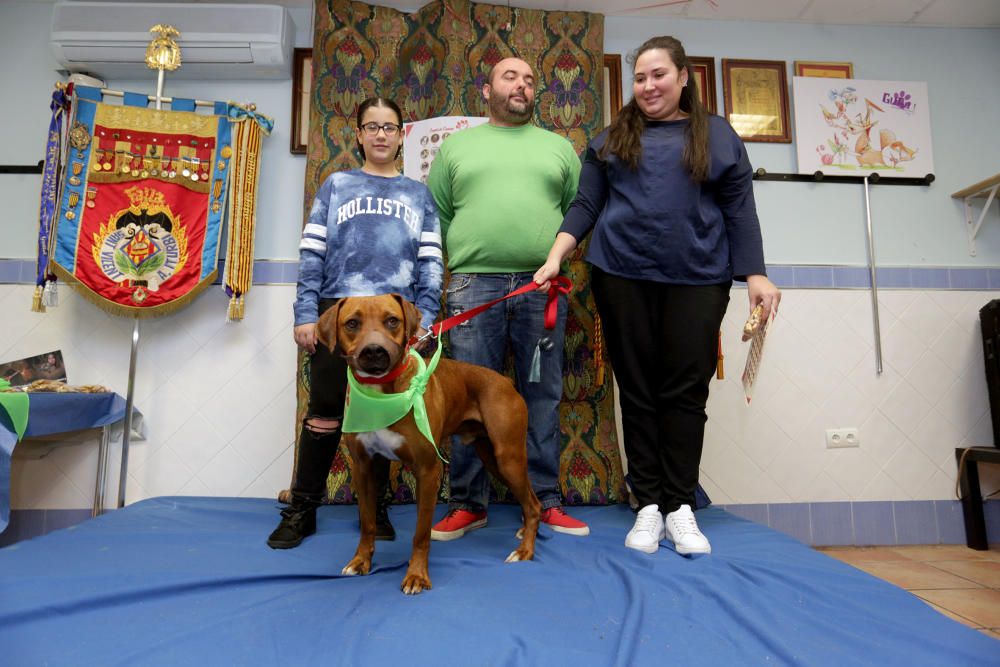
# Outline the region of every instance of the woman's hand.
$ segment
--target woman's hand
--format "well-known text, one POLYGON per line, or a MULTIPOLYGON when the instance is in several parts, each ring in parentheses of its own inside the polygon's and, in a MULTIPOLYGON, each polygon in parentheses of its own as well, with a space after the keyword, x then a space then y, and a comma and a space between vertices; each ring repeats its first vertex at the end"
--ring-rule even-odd
POLYGON ((771 315, 772 311, 776 316, 781 298, 781 292, 766 276, 758 274, 747 276, 748 294, 751 312, 758 304, 762 304, 763 310, 761 317, 761 322, 766 322, 771 315))
POLYGON ((535 283, 539 285, 538 291, 549 291, 551 280, 559 275, 561 262, 577 247, 577 239, 567 232, 559 232, 549 252, 545 263, 535 273, 533 279, 535 283))
POLYGON ((316 323, 308 323, 300 325, 294 327, 293 332, 294 339, 297 345, 311 354, 315 353, 316 347, 316 323))
POLYGON ((561 261, 550 258, 535 273, 533 279, 535 283, 539 285, 538 291, 548 291, 551 284, 551 280, 559 275, 561 261))

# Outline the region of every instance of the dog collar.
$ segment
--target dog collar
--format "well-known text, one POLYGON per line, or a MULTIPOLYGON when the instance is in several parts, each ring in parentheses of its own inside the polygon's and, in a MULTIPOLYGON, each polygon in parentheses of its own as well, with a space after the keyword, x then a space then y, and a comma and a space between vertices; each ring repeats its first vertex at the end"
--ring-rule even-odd
POLYGON ((415 360, 417 371, 406 390, 396 393, 385 393, 364 384, 348 369, 347 373, 348 385, 342 428, 343 433, 356 433, 371 432, 386 428, 402 419, 412 410, 418 431, 434 446, 438 456, 442 461, 447 462, 441 454, 431 431, 424 398, 428 382, 438 364, 443 347, 439 345, 429 363, 425 363, 422 357, 413 349, 409 349, 409 356, 415 360))
POLYGON ((400 362, 393 370, 382 376, 358 376, 350 368, 348 372, 354 375, 355 380, 362 384, 386 384, 396 379, 405 371, 409 364, 410 354, 411 349, 407 346, 406 352, 400 362))

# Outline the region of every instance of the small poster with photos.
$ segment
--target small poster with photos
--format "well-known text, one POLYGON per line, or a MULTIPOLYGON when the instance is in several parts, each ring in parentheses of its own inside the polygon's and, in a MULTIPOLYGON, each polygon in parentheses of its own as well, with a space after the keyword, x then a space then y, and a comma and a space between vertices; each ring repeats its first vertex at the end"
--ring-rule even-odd
POLYGON ((445 139, 455 132, 489 122, 487 117, 443 116, 404 124, 403 163, 403 175, 426 184, 432 162, 445 139))
POLYGON ((10 383, 11 388, 20 388, 28 385, 38 380, 67 381, 67 376, 61 349, 50 352, 10 362, 0 363, 0 378, 10 383))

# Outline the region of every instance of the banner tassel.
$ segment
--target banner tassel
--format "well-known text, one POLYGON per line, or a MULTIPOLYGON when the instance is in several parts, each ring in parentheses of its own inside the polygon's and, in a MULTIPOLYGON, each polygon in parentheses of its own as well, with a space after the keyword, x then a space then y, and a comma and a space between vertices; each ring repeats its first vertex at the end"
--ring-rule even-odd
POLYGON ((238 320, 237 313, 239 297, 234 293, 230 299, 228 306, 227 313, 227 322, 232 322, 238 320))
POLYGON ((37 285, 34 291, 32 300, 31 311, 34 312, 42 313, 46 312, 44 305, 42 303, 43 288, 41 285, 37 285))

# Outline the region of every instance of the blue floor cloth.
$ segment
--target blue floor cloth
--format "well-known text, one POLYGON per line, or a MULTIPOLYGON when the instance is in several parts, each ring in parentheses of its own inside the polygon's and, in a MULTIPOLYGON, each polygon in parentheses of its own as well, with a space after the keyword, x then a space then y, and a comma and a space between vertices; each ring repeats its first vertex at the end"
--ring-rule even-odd
POLYGON ((907 592, 817 552, 777 532, 713 508, 698 512, 699 524, 712 541, 713 555, 693 558, 679 557, 666 541, 653 556, 625 549, 622 541, 634 518, 626 506, 573 508, 572 513, 591 525, 592 535, 582 538, 541 530, 535 562, 503 563, 516 544, 519 507, 492 506, 488 526, 454 542, 432 542, 429 564, 434 589, 410 598, 399 591, 409 554, 415 518, 414 506, 392 507, 398 540, 377 543, 372 575, 348 578, 339 574, 355 549, 358 531, 355 507, 321 507, 317 534, 293 550, 270 550, 264 541, 279 519, 277 503, 262 499, 164 497, 144 501, 66 529, 0 550, 0 661, 5 665, 476 665, 907 665, 999 665, 1000 643, 941 615, 907 592))

